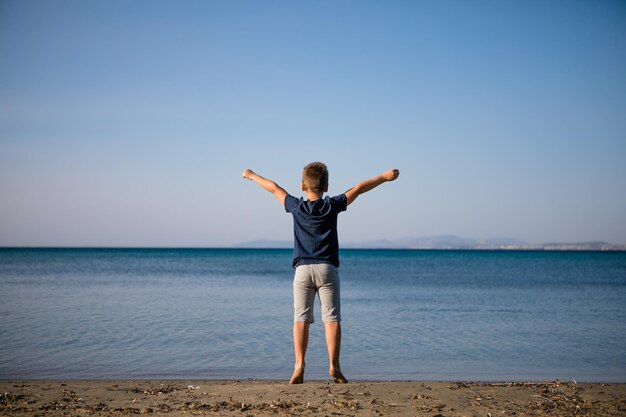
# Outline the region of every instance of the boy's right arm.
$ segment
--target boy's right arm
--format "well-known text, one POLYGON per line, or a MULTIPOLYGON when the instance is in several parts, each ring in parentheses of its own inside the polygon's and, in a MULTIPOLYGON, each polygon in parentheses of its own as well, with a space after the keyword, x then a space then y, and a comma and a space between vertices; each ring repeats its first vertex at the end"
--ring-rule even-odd
POLYGON ((385 182, 389 181, 393 181, 398 178, 399 174, 399 170, 395 169, 391 169, 375 177, 368 180, 363 181, 354 187, 347 191, 345 193, 347 200, 347 205, 350 205, 359 195, 371 190, 385 182))
POLYGON ((274 182, 259 175, 255 173, 249 169, 247 169, 242 172, 242 177, 252 181, 256 183, 260 186, 274 195, 280 203, 280 204, 284 206, 285 197, 287 196, 287 192, 283 188, 279 186, 274 182))

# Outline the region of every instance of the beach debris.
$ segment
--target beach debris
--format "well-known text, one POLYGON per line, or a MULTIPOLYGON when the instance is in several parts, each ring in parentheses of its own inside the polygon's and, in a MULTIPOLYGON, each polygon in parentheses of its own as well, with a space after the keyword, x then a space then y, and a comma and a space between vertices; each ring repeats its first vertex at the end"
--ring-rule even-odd
POLYGON ((550 402, 556 406, 558 407, 558 404, 554 401, 550 399, 540 395, 533 395, 533 397, 537 397, 550 402))
POLYGON ((162 413, 168 413, 174 410, 169 404, 166 404, 162 403, 157 406, 157 410, 155 411, 162 413))
POLYGON ((261 411, 278 411, 301 412, 307 410, 315 411, 317 408, 308 404, 305 406, 304 404, 291 401, 283 401, 279 399, 268 403, 252 404, 247 404, 244 402, 240 402, 231 398, 227 401, 221 401, 208 404, 195 402, 186 402, 183 407, 183 409, 194 411, 207 411, 212 412, 239 411, 243 412, 252 410, 261 411))
POLYGON ((13 411, 30 411, 28 404, 34 403, 34 400, 29 400, 27 396, 23 394, 13 394, 9 392, 0 393, 0 410, 13 411))
POLYGON ((95 406, 91 408, 96 411, 106 411, 109 409, 108 405, 102 402, 97 403, 95 406))
POLYGON ((330 401, 330 404, 337 408, 342 409, 348 409, 354 411, 358 410, 360 408, 360 404, 358 402, 348 399, 342 399, 344 400, 339 399, 339 400, 330 401))
MULTIPOLYGON (((120 385, 126 388, 108 394, 114 398, 113 403, 106 400, 109 383, 87 383, 84 387, 73 382, 62 388, 56 383, 53 392, 41 390, 42 384, 31 390, 8 386, 0 390, 0 415, 28 417, 44 416, 120 417, 124 415, 217 416, 264 417, 315 416, 342 417, 361 415, 375 417, 413 416, 417 415, 427 417, 461 415, 489 416, 580 417, 626 417, 626 389, 613 389, 612 385, 577 384, 570 380, 524 383, 468 383, 468 388, 450 393, 447 387, 456 383, 437 384, 436 390, 428 391, 418 384, 403 387, 396 385, 381 387, 371 384, 363 387, 353 386, 352 391, 334 390, 334 397, 327 397, 326 385, 312 385, 297 399, 291 389, 281 393, 280 389, 246 390, 246 397, 238 397, 242 393, 237 388, 224 391, 209 391, 210 397, 201 395, 203 390, 188 390, 185 382, 172 382, 168 385, 147 381, 120 385), (176 393, 167 396, 153 397, 142 393, 151 390, 155 393, 159 390, 173 389, 176 393), (451 394, 454 399, 446 405, 441 402, 442 397, 451 394), (371 396, 363 397, 364 392, 371 388, 371 396), (132 394, 133 386, 140 394, 132 394), (606 391, 606 395, 599 395, 597 391, 606 391), (262 393, 265 398, 259 398, 257 393, 262 393), (400 388, 405 389, 399 397, 400 388), (325 391, 317 390, 323 386, 325 391)), ((208 391, 213 385, 207 384, 202 387, 208 391)))
POLYGON ((537 393, 531 396, 538 398, 534 405, 535 409, 541 410, 546 413, 554 413, 557 409, 559 413, 574 415, 585 414, 594 408, 578 395, 582 390, 576 382, 571 382, 556 380, 552 382, 540 383, 536 385, 537 393))
POLYGON ((131 393, 140 394, 156 395, 161 394, 167 394, 178 391, 180 391, 184 388, 177 387, 169 384, 164 386, 162 385, 158 387, 141 387, 141 386, 130 388, 121 388, 113 389, 109 388, 109 390, 114 391, 123 391, 131 393))
POLYGON ((446 404, 436 404, 432 405, 423 405, 415 406, 415 408, 423 412, 436 412, 440 413, 444 408, 445 410, 446 404))
POLYGON ((16 401, 20 396, 7 392, 3 393, 5 394, 0 394, 0 405, 4 405, 12 403, 16 401))

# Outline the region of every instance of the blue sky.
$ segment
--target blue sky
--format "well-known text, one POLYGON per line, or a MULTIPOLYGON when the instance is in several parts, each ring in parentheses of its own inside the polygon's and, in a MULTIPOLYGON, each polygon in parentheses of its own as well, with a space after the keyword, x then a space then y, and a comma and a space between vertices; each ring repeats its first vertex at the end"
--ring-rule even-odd
POLYGON ((328 163, 331 195, 389 168, 400 168, 401 178, 359 198, 340 219, 340 239, 345 242, 443 234, 480 238, 511 236, 530 242, 601 240, 626 244, 626 3, 619 1, 332 1, 310 2, 270 1, 0 1, 0 226, 0 246, 219 246, 257 239, 291 239, 291 219, 268 193, 239 177, 244 168, 251 168, 299 196, 301 168, 315 159, 328 163))

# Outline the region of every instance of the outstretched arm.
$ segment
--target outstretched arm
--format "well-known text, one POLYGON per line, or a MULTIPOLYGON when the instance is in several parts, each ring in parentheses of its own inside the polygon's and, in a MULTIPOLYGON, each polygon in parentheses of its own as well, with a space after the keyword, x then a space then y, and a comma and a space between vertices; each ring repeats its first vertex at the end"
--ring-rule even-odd
POLYGON ((247 179, 253 181, 266 190, 273 194, 283 206, 287 192, 282 188, 274 182, 259 175, 255 173, 249 169, 245 169, 242 174, 242 177, 247 179))
POLYGON ((347 204, 350 205, 359 195, 369 191, 385 182, 394 180, 398 178, 399 174, 399 170, 395 169, 391 169, 373 178, 363 181, 354 187, 345 192, 347 199, 347 204))

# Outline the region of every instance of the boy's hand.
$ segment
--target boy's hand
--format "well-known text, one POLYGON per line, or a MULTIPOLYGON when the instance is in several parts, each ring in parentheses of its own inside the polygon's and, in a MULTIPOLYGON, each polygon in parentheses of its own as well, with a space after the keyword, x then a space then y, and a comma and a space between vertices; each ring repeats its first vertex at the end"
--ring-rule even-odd
POLYGON ((255 173, 253 171, 249 169, 245 169, 242 174, 242 177, 246 179, 250 179, 250 176, 255 173))
POLYGON ((397 169, 390 169, 382 174, 383 178, 387 181, 392 181, 398 178, 399 176, 399 170, 397 169))
POLYGON ((280 204, 284 206, 284 201, 287 195, 286 191, 274 182, 263 177, 257 174, 249 169, 245 169, 241 174, 243 178, 250 180, 256 183, 267 191, 271 192, 277 199, 280 203, 280 204))

